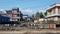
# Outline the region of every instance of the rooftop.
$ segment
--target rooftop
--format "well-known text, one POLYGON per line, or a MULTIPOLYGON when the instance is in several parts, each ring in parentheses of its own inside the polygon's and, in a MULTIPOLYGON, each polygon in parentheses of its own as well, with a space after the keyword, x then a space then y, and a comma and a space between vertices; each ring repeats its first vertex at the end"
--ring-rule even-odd
POLYGON ((54 4, 49 6, 46 10, 48 10, 56 6, 60 6, 60 1, 55 3, 54 4))

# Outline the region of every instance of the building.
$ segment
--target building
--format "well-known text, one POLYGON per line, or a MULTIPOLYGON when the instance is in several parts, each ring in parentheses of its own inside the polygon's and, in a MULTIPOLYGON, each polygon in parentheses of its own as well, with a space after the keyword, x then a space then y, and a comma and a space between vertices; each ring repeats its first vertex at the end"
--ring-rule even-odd
POLYGON ((0 10, 0 15, 4 16, 8 16, 6 14, 6 11, 4 10, 0 10))
POLYGON ((6 11, 7 15, 10 17, 10 21, 20 21, 20 13, 19 8, 14 8, 11 10, 6 11))
POLYGON ((60 2, 58 2, 52 5, 46 9, 47 13, 46 19, 47 18, 49 20, 57 21, 60 20, 60 2))
POLYGON ((2 13, 5 11, 0 11, 0 15, 5 16, 6 16, 10 17, 10 21, 20 21, 20 13, 19 8, 13 8, 10 10, 5 10, 6 13, 2 13))
POLYGON ((0 14, 0 24, 3 22, 10 22, 10 18, 6 16, 1 16, 0 14))

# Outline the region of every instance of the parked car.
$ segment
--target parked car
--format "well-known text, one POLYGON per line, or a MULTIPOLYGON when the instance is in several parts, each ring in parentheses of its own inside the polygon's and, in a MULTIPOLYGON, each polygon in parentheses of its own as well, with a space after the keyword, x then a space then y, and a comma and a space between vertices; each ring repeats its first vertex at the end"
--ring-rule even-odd
POLYGON ((18 26, 22 27, 24 27, 28 26, 24 23, 23 23, 18 26))

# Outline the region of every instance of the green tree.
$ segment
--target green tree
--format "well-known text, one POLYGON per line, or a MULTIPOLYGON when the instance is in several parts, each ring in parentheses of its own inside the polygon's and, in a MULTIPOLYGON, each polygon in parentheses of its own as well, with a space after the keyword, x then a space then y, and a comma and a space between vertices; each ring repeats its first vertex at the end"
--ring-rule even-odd
POLYGON ((44 18, 44 16, 42 12, 40 14, 40 18, 44 18))
POLYGON ((32 15, 33 19, 35 17, 33 13, 32 15))
POLYGON ((34 23, 35 18, 34 14, 32 14, 32 20, 34 23))
POLYGON ((47 12, 48 11, 44 12, 44 15, 47 16, 47 12))
POLYGON ((38 13, 40 12, 37 12, 35 17, 37 18, 35 19, 44 18, 44 16, 42 12, 38 13))
POLYGON ((40 14, 41 13, 37 12, 35 17, 37 18, 35 19, 39 19, 40 18, 40 14))
POLYGON ((20 21, 23 21, 23 15, 20 11, 20 21))

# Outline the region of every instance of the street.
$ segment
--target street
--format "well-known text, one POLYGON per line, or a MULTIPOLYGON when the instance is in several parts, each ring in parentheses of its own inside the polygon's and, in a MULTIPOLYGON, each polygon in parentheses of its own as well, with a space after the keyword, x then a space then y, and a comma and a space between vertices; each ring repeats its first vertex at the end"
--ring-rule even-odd
POLYGON ((60 34, 60 31, 56 31, 52 30, 53 31, 49 30, 44 30, 38 31, 34 30, 30 31, 32 30, 27 30, 23 31, 0 31, 0 34, 60 34))

